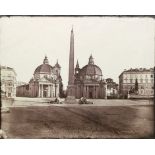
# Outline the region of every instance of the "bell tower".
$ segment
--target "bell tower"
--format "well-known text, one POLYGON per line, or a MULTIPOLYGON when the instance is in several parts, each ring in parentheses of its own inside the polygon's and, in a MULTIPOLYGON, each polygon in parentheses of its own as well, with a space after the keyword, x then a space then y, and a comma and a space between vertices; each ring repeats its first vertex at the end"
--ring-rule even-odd
POLYGON ((75 73, 76 79, 79 74, 80 68, 79 67, 79 63, 77 59, 77 63, 75 69, 75 73))

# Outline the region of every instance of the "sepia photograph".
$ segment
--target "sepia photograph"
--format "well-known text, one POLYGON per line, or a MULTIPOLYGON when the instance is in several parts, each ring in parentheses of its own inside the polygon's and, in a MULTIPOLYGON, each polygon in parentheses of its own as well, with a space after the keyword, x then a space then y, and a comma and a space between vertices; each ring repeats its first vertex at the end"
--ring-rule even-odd
POLYGON ((155 135, 154 83, 155 55, 155 16, 81 16, 0 16, 0 92, 1 96, 0 125, 0 138, 3 139, 153 139, 155 135))

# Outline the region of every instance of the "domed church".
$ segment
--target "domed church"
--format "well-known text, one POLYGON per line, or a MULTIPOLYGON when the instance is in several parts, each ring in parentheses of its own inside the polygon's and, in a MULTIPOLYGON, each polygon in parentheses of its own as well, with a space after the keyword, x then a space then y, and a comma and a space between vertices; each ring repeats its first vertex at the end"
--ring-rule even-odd
POLYGON ((80 69, 78 61, 77 62, 75 70, 75 97, 78 98, 84 97, 89 98, 95 99, 100 98, 106 98, 106 83, 102 78, 102 71, 98 66, 94 64, 94 60, 92 56, 92 54, 89 58, 88 64, 83 67, 80 69))
POLYGON ((62 89, 62 79, 60 74, 61 68, 58 62, 53 66, 49 65, 48 59, 46 55, 43 61, 43 64, 39 65, 35 70, 33 76, 34 77, 30 79, 29 84, 25 85, 24 85, 17 87, 17 96, 38 97, 42 98, 53 97, 58 97, 61 95, 62 89))

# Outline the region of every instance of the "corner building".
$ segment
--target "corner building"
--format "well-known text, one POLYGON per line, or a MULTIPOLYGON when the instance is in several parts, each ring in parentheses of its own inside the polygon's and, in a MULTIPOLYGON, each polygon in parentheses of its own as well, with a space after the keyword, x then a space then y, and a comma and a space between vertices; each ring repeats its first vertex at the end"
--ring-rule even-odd
POLYGON ((0 79, 1 91, 1 97, 12 98, 16 97, 16 77, 17 75, 14 69, 9 67, 4 66, 0 66, 0 73, 1 81, 0 79))
POLYGON ((140 68, 132 69, 132 68, 128 70, 125 70, 120 74, 119 79, 119 90, 120 96, 125 97, 126 97, 129 92, 133 89, 135 88, 135 83, 137 78, 138 86, 138 94, 139 96, 148 97, 153 97, 154 95, 154 69, 152 68, 148 69, 144 68, 140 68))

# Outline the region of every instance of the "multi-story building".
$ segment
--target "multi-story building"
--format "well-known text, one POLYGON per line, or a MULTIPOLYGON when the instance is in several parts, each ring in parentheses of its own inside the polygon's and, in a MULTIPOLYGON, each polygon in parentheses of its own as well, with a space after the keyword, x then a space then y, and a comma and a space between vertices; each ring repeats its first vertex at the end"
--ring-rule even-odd
POLYGON ((12 98, 16 96, 16 75, 17 77, 15 70, 12 68, 4 66, 0 66, 0 72, 1 76, 0 74, 1 80, 1 93, 2 97, 7 97, 12 98))
POLYGON ((154 70, 153 68, 147 69, 145 68, 133 69, 132 68, 128 70, 125 70, 120 74, 119 79, 119 90, 120 96, 127 98, 128 94, 133 93, 135 89, 135 85, 136 81, 138 82, 138 86, 137 95, 144 97, 153 97, 154 95, 154 70))
POLYGON ((114 79, 108 78, 106 79, 107 87, 107 98, 117 98, 118 96, 118 84, 117 83, 112 80, 114 79))

